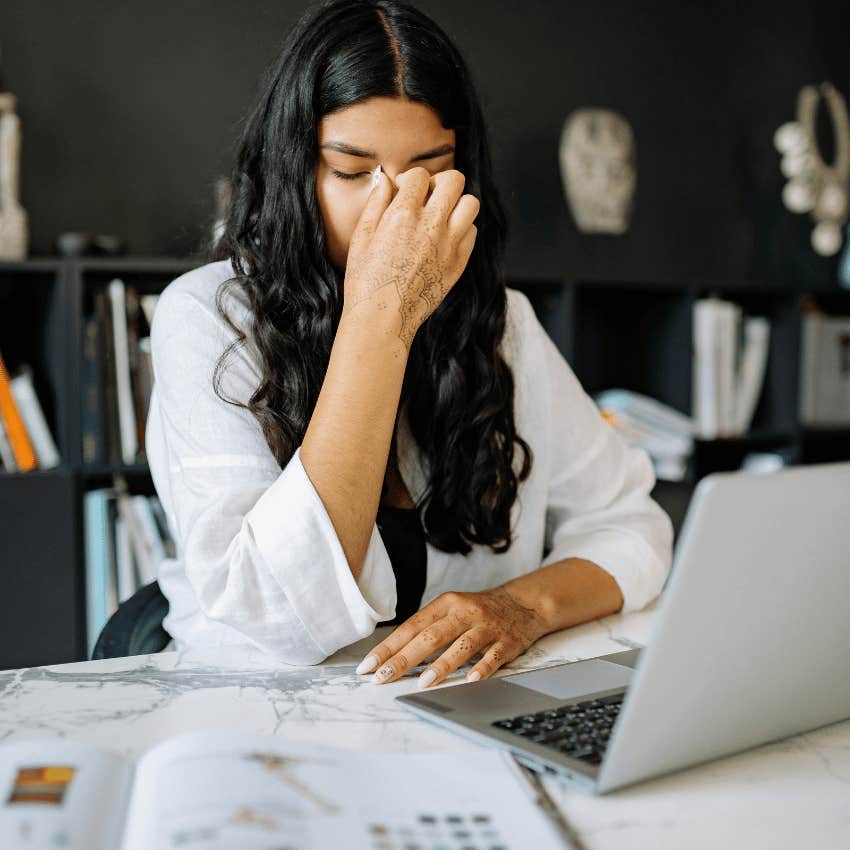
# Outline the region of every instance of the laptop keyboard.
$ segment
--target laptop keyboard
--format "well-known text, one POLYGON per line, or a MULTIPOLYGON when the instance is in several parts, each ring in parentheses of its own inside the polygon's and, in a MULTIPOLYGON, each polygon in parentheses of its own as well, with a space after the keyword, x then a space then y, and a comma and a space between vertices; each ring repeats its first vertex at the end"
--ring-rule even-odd
POLYGON ((532 714, 526 714, 495 721, 491 725, 511 732, 537 744, 552 748, 570 757, 580 759, 594 765, 600 763, 610 737, 610 733, 625 697, 625 691, 609 696, 566 705, 532 714))

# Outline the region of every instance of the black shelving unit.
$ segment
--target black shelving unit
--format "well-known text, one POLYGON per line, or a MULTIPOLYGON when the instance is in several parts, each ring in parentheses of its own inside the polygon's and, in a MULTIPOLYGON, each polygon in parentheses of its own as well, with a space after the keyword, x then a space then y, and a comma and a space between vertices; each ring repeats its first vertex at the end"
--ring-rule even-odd
POLYGON ((124 475, 135 493, 155 493, 146 464, 85 466, 82 461, 82 330, 84 317, 91 312, 94 293, 117 275, 143 293, 160 292, 174 277, 204 262, 190 258, 126 258, 32 259, 20 262, 0 262, 0 350, 10 371, 22 362, 33 366, 35 388, 62 460, 58 468, 22 473, 0 472, 0 537, 6 592, 0 605, 3 640, 0 644, 0 669, 86 659, 83 497, 87 490, 111 485, 115 475, 124 475))
MULTIPOLYGON (((82 464, 82 329, 85 316, 91 313, 95 294, 117 276, 143 294, 161 292, 176 276, 205 262, 200 258, 124 257, 71 259, 47 258, 0 264, 0 349, 11 371, 23 361, 33 366, 36 390, 63 460, 59 468, 28 473, 0 473, 0 540, 7 591, 0 606, 3 640, 0 644, 0 669, 85 659, 83 497, 88 490, 112 484, 114 476, 122 475, 134 493, 155 493, 147 465, 82 464)), ((508 285, 527 293, 544 326, 589 393, 617 386, 647 394, 689 414, 691 402, 692 309, 695 300, 712 293, 735 300, 747 311, 771 318, 771 348, 765 385, 749 435, 738 438, 697 442, 685 482, 658 482, 653 493, 679 529, 695 482, 714 470, 736 469, 747 452, 780 448, 788 450, 796 464, 850 459, 850 429, 806 430, 797 421, 803 291, 760 286, 679 285, 646 281, 581 281, 528 279, 513 275, 508 285)), ((827 310, 850 313, 850 291, 811 293, 827 310)))
POLYGON ((799 420, 800 357, 804 298, 811 297, 827 312, 850 314, 850 290, 812 291, 756 284, 725 286, 715 282, 675 284, 668 281, 540 280, 514 278, 509 285, 526 293, 540 320, 589 394, 616 387, 646 394, 689 415, 692 409, 693 306, 696 300, 713 295, 733 301, 742 307, 745 315, 765 316, 771 321, 770 346, 764 384, 749 432, 742 436, 696 441, 683 482, 658 481, 651 495, 668 511, 678 535, 695 485, 710 472, 738 470, 744 457, 751 452, 780 451, 792 465, 850 459, 850 428, 818 429, 804 427, 799 420))

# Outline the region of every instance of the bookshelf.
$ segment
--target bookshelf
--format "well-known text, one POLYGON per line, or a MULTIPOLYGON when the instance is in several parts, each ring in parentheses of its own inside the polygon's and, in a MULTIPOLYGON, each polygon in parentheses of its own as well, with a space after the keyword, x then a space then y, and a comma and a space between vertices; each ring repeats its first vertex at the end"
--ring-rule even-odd
POLYGON ((0 263, 0 348, 10 373, 22 362, 32 365, 36 392, 62 458, 58 468, 21 473, 0 471, 0 533, 5 580, 8 590, 0 604, 3 640, 0 646, 0 669, 86 659, 83 512, 83 496, 88 490, 111 485, 114 475, 123 475, 134 493, 152 495, 155 491, 146 465, 84 465, 82 458, 82 331, 84 316, 91 311, 94 293, 117 275, 143 293, 158 293, 177 275, 202 263, 203 259, 155 257, 47 259, 0 263))
MULTIPOLYGON (((0 349, 11 372, 22 362, 33 366, 35 387, 63 461, 57 468, 26 473, 0 472, 0 538, 7 591, 0 605, 3 639, 0 649, 0 669, 82 660, 86 657, 84 577, 83 498, 88 490, 111 485, 114 475, 124 476, 132 493, 151 495, 155 492, 146 464, 84 464, 82 460, 82 329, 85 316, 92 311, 94 295, 116 275, 143 294, 156 294, 178 275, 205 262, 202 258, 137 257, 63 259, 47 258, 0 264, 0 349)), ((546 329, 590 394, 616 386, 648 394, 689 414, 691 403, 691 325, 694 300, 713 293, 734 300, 747 310, 771 318, 772 339, 765 383, 750 433, 741 437, 697 442, 685 482, 658 482, 653 493, 679 528, 696 481, 712 471, 737 469, 746 453, 781 448, 791 451, 791 463, 808 463, 850 459, 850 429, 811 429, 800 426, 797 415, 803 291, 767 286, 723 286, 644 281, 539 280, 512 275, 508 285, 526 293, 546 329)), ((811 294, 827 311, 850 313, 850 293, 838 289, 811 294)))

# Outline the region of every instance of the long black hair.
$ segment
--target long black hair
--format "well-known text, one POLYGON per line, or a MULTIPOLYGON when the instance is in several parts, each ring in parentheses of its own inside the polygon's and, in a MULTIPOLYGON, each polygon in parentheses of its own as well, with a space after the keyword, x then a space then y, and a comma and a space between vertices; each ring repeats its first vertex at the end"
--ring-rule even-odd
POLYGON ((418 506, 428 541, 442 551, 468 553, 472 544, 490 545, 494 552, 504 552, 511 546, 510 510, 521 482, 531 474, 532 450, 514 429, 514 378, 499 349, 506 322, 507 299, 502 268, 507 223, 494 183, 484 121, 472 81, 462 57, 445 33, 420 10, 396 0, 332 0, 310 6, 287 36, 239 141, 224 229, 209 258, 231 260, 235 274, 217 293, 218 310, 238 336, 219 361, 214 376, 215 390, 223 400, 245 407, 254 414, 278 463, 284 467, 302 441, 324 379, 343 304, 343 277, 330 262, 316 191, 318 125, 324 114, 375 97, 404 97, 433 107, 445 128, 456 130, 455 167, 466 176, 465 191, 480 198, 476 244, 462 276, 414 336, 401 393, 410 427, 428 471, 428 484, 418 506), (221 371, 228 355, 247 338, 228 318, 222 300, 229 286, 241 286, 251 306, 248 333, 261 359, 262 380, 246 406, 220 396, 221 371), (519 471, 514 470, 514 444, 520 445, 524 456, 519 471))

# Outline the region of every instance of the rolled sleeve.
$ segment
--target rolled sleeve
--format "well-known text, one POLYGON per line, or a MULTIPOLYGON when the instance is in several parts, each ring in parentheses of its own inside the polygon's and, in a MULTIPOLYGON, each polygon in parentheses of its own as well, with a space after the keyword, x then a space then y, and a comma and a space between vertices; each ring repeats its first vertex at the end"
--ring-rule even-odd
MULTIPOLYGON (((377 623, 395 616, 396 582, 388 554, 375 524, 359 580, 355 580, 328 513, 301 462, 300 445, 282 470, 269 448, 256 418, 246 408, 225 402, 212 388, 215 364, 234 337, 217 317, 190 294, 166 290, 158 305, 151 330, 156 402, 168 451, 167 501, 178 554, 202 615, 233 627, 252 643, 287 664, 313 664, 371 633, 377 623)), ((223 397, 247 403, 260 377, 242 350, 228 361, 219 389, 223 397)))
POLYGON ((377 526, 373 524, 372 534, 359 580, 355 580, 331 520, 301 461, 299 446, 279 478, 260 498, 247 517, 247 523, 256 542, 260 555, 270 568, 294 609, 327 655, 371 633, 379 621, 390 619, 395 615, 396 588, 393 570, 377 526), (301 569, 296 571, 280 553, 287 551, 300 552, 301 569), (289 515, 286 522, 281 522, 282 506, 289 515), (323 566, 325 575, 319 574, 323 566))
POLYGON ((649 496, 656 479, 648 454, 642 449, 631 446, 606 422, 592 398, 585 392, 574 372, 535 316, 534 321, 543 349, 548 400, 548 451, 550 462, 543 566, 571 557, 589 559, 610 574, 618 584, 623 597, 623 612, 639 610, 659 595, 668 574, 672 559, 673 527, 669 515, 649 496))

